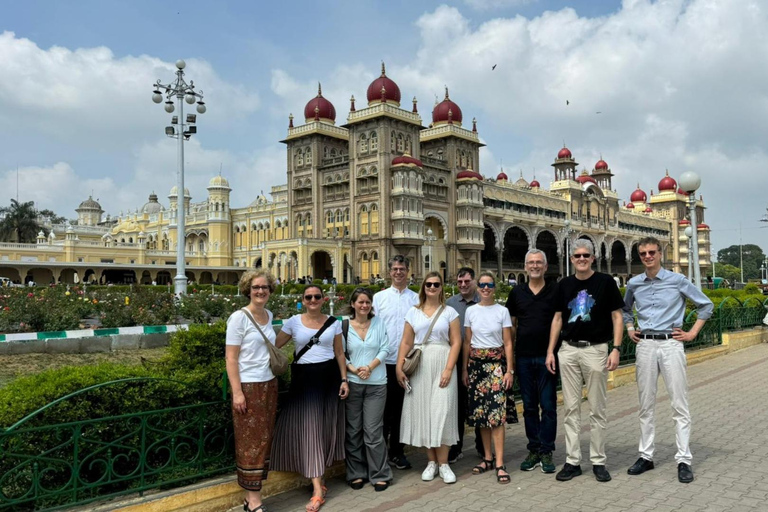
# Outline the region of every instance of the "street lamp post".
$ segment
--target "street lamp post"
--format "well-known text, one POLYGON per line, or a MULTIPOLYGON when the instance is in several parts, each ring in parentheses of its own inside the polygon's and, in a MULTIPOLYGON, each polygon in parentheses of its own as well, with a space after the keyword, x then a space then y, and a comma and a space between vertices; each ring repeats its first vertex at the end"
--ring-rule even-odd
POLYGON ((692 245, 693 231, 690 225, 684 229, 684 236, 688 239, 687 243, 688 247, 688 280, 693 282, 693 258, 692 245))
POLYGON ((426 237, 426 241, 428 248, 428 256, 429 260, 428 265, 428 271, 431 272, 432 270, 432 248, 434 243, 436 239, 431 228, 428 228, 426 237))
POLYGON ((186 239, 185 235, 184 180, 184 141, 189 139, 191 135, 197 133, 196 120, 196 114, 188 114, 185 120, 183 110, 185 100, 190 105, 197 102, 197 111, 200 115, 206 112, 206 107, 203 101, 202 91, 195 91, 193 81, 186 83, 184 79, 184 69, 186 65, 184 60, 177 60, 176 65, 176 81, 163 85, 159 79, 154 86, 153 101, 158 104, 162 102, 164 95, 166 99, 164 107, 166 112, 173 113, 175 109, 173 99, 175 96, 179 111, 178 116, 172 116, 172 126, 165 127, 165 132, 167 136, 178 139, 177 202, 177 274, 174 279, 174 291, 176 295, 186 294, 187 289, 187 279, 185 273, 186 263, 185 259, 186 239))
POLYGON ((696 202, 695 193, 701 184, 701 179, 694 171, 686 171, 681 176, 679 182, 680 186, 688 195, 688 205, 692 232, 691 243, 693 258, 694 283, 697 288, 701 289, 701 277, 698 250, 698 239, 697 230, 698 224, 696 210, 696 202))

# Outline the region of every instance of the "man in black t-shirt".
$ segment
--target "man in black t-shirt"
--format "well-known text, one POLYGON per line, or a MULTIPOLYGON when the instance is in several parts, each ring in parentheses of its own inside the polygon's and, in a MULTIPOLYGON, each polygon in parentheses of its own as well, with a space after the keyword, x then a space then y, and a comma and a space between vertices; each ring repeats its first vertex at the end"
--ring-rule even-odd
POLYGON ((515 353, 515 363, 524 409, 523 415, 529 454, 520 466, 520 470, 529 471, 540 465, 543 473, 555 473, 555 466, 552 459, 552 453, 555 449, 555 440, 557 427, 556 400, 557 376, 547 371, 545 363, 551 325, 555 310, 556 283, 545 283, 544 276, 547 270, 546 254, 538 249, 532 249, 525 255, 525 268, 528 275, 528 281, 513 288, 508 297, 506 304, 514 325, 515 353))
POLYGON ((576 274, 560 281, 555 301, 556 309, 552 322, 546 360, 547 369, 553 374, 557 371, 554 352, 558 341, 563 340, 558 355, 564 403, 564 424, 566 443, 566 462, 555 478, 560 481, 566 481, 581 474, 580 421, 580 406, 582 395, 582 384, 586 383, 590 414, 590 459, 596 479, 600 482, 610 481, 611 477, 605 466, 606 459, 605 448, 607 373, 618 367, 620 349, 623 333, 622 309, 624 304, 619 290, 611 276, 593 271, 591 267, 594 260, 594 248, 590 240, 578 239, 571 244, 571 261, 576 274))

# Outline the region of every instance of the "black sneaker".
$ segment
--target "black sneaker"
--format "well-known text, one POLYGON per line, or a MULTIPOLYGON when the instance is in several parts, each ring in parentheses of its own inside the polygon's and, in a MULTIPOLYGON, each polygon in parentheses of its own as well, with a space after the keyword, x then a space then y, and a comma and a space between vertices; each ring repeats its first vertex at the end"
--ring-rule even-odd
POLYGON ((565 463, 562 469, 556 476, 556 480, 561 481, 568 481, 577 476, 582 475, 582 471, 579 465, 572 465, 568 463, 565 463))
POLYGON ((450 451, 448 457, 448 463, 450 464, 454 464, 459 460, 463 458, 463 454, 460 450, 456 450, 454 451, 450 451))
POLYGON ((612 479, 609 473, 604 465, 593 465, 592 469, 596 479, 599 482, 607 482, 612 479))
POLYGON ((411 464, 403 454, 399 456, 394 456, 389 459, 390 464, 396 468, 401 470, 405 470, 413 468, 411 464))
POLYGON ((630 475, 639 475, 649 470, 654 469, 654 463, 641 457, 626 471, 630 475))

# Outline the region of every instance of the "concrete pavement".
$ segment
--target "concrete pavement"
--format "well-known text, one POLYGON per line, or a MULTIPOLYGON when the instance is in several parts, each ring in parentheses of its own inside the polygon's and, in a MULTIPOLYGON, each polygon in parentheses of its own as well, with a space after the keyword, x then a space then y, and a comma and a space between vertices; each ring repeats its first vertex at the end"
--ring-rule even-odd
MULTIPOLYGON (((578 510, 642 511, 715 511, 768 510, 768 344, 762 344, 688 367, 688 376, 693 428, 691 444, 695 482, 685 485, 677 482, 674 430, 667 394, 661 382, 658 394, 655 469, 640 476, 628 476, 626 470, 637 458, 639 433, 637 388, 633 383, 608 392, 607 467, 614 479, 609 483, 599 483, 594 479, 588 459, 589 425, 587 404, 582 405, 583 475, 568 482, 556 482, 554 474, 546 475, 537 470, 521 472, 517 467, 527 453, 523 423, 507 426, 506 464, 513 479, 509 485, 498 485, 493 471, 475 477, 470 470, 478 461, 470 434, 465 441, 464 458, 452 467, 458 478, 457 484, 445 485, 439 478, 427 484, 419 479, 427 460, 422 452, 409 457, 415 467, 411 471, 395 471, 395 483, 385 492, 377 493, 369 486, 354 492, 339 478, 328 481, 329 493, 323 511, 381 512, 386 511, 475 511, 530 510, 541 511, 569 509, 578 510)), ((308 487, 268 498, 266 504, 271 512, 302 511, 311 495, 308 487)), ((560 470, 565 458, 561 407, 559 407, 557 448, 554 460, 560 470)))

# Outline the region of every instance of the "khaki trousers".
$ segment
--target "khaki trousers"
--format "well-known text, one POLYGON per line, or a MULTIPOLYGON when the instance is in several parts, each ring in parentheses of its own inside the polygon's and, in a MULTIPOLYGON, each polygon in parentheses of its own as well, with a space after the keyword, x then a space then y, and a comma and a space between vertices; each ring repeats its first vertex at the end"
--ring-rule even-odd
POLYGON ((577 348, 564 341, 558 353, 564 403, 564 424, 566 447, 566 462, 572 465, 581 465, 581 450, 580 441, 582 385, 586 383, 588 403, 590 408, 590 460, 593 465, 606 465, 605 446, 605 432, 607 421, 606 409, 607 379, 608 372, 606 368, 608 344, 577 348))

